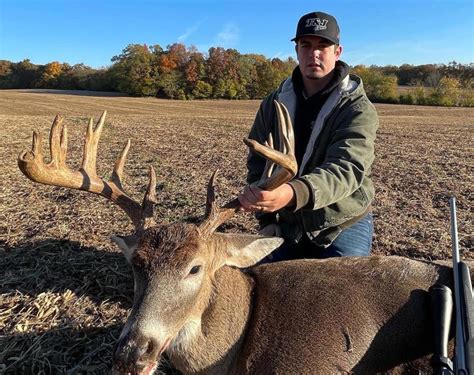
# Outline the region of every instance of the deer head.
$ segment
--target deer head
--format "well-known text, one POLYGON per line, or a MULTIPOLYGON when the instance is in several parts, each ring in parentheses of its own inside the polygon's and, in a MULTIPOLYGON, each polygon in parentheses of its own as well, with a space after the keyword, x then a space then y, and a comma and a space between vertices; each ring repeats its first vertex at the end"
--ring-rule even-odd
MULTIPOLYGON (((96 175, 96 159, 98 142, 105 122, 105 111, 94 129, 92 118, 89 123, 81 168, 77 171, 69 169, 66 163, 67 141, 67 129, 61 117, 55 116, 50 133, 51 162, 46 165, 43 160, 41 136, 34 132, 32 150, 20 153, 18 160, 19 168, 27 177, 36 182, 86 191, 101 195, 115 203, 125 211, 135 225, 135 231, 129 236, 111 236, 112 240, 117 244, 132 267, 134 276, 134 302, 128 321, 120 336, 115 355, 115 368, 120 372, 144 373, 151 374, 156 367, 160 356, 168 347, 182 345, 199 329, 202 315, 213 295, 213 280, 216 273, 222 266, 232 266, 242 268, 252 266, 266 256, 283 242, 282 238, 240 234, 215 233, 216 229, 238 211, 239 205, 237 198, 220 207, 216 204, 215 193, 216 172, 211 178, 208 187, 205 218, 200 225, 177 223, 166 225, 156 225, 153 219, 153 205, 156 201, 155 194, 156 176, 151 166, 148 186, 142 204, 138 203, 126 194, 122 185, 123 168, 130 145, 129 140, 117 160, 110 180, 106 181, 96 175)), ((288 113, 282 104, 275 102, 279 126, 280 138, 279 151, 274 149, 271 135, 265 146, 248 139, 243 140, 250 148, 267 159, 264 175, 258 185, 264 189, 271 190, 291 180, 296 174, 297 165, 294 156, 294 139, 288 113)))

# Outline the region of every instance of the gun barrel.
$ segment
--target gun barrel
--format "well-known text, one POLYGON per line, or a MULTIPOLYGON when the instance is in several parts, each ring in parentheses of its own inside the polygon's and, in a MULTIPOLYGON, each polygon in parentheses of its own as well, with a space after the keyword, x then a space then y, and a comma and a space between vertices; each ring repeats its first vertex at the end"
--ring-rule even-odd
POLYGON ((453 253, 454 290, 455 300, 456 323, 455 344, 455 357, 454 361, 455 365, 455 372, 458 374, 467 374, 465 355, 465 339, 463 329, 462 311, 463 307, 462 300, 461 282, 459 268, 459 254, 457 228, 456 207, 456 201, 455 197, 451 197, 450 200, 451 226, 451 233, 453 253))

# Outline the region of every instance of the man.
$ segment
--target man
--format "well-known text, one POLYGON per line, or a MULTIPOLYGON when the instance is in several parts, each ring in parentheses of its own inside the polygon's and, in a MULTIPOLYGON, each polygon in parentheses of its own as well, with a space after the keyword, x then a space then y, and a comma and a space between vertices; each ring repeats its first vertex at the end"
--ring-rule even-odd
POLYGON ((283 246, 272 253, 273 261, 298 258, 322 258, 334 256, 358 256, 370 254, 373 230, 371 203, 374 197, 374 188, 370 179, 371 165, 374 159, 374 143, 378 121, 376 110, 367 98, 360 78, 350 74, 348 65, 339 60, 342 50, 339 40, 339 27, 334 16, 321 12, 313 12, 302 16, 298 23, 296 35, 293 39, 299 64, 288 79, 283 82, 277 90, 262 101, 249 137, 263 143, 270 132, 276 137, 276 115, 273 101, 277 100, 288 108, 295 134, 295 153, 298 164, 298 175, 291 181, 272 191, 264 191, 252 184, 259 180, 265 165, 264 158, 250 152, 247 163, 249 184, 239 196, 242 209, 255 212, 262 228, 263 233, 283 236, 286 240, 283 246))

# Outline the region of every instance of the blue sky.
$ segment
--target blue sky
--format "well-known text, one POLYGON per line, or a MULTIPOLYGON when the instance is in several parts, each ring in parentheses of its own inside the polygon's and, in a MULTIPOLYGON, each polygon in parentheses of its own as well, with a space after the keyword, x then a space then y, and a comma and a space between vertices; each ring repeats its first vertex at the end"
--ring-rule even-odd
POLYGON ((336 0, 321 2, 314 1, 248 0, 233 1, 217 0, 198 1, 144 0, 127 1, 115 0, 0 0, 0 59, 17 62, 27 58, 36 64, 43 64, 53 61, 66 62, 70 64, 83 63, 96 68, 111 65, 110 59, 131 43, 166 46, 176 42, 195 46, 202 52, 206 52, 211 45, 237 49, 240 53, 259 53, 269 58, 294 56, 294 45, 290 40, 294 35, 297 22, 300 16, 311 11, 319 10, 332 14, 337 18, 341 28, 342 59, 351 65, 363 64, 368 65, 447 63, 454 60, 465 64, 474 62, 474 0, 336 0))

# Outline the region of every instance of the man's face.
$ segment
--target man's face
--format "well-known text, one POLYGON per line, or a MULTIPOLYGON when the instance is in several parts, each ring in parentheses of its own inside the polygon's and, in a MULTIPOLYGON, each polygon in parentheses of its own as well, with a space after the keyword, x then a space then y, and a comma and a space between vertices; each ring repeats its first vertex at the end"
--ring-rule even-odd
POLYGON ((299 62, 299 67, 304 78, 312 80, 321 79, 330 73, 334 68, 342 52, 342 47, 340 46, 335 47, 333 43, 323 38, 316 36, 302 36, 297 42, 296 48, 297 58, 299 62))

